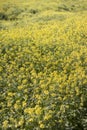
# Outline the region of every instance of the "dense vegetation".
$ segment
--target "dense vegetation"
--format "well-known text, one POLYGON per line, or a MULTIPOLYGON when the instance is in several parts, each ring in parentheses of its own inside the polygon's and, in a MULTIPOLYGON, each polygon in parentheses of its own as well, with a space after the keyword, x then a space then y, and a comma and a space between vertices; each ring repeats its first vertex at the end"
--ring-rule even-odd
POLYGON ((0 114, 0 129, 3 130, 87 130, 87 27, 86 23, 87 19, 87 12, 86 10, 87 4, 86 0, 31 0, 33 1, 28 0, 22 1, 24 0, 1 0, 0 7, 0 114))

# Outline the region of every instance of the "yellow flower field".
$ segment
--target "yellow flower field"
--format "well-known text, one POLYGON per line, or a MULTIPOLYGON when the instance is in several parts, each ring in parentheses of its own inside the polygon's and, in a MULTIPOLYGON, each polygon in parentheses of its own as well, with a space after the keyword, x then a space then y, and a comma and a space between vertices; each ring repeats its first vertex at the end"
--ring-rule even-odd
POLYGON ((3 130, 63 130, 87 130, 87 24, 86 26, 87 16, 84 14, 78 16, 74 14, 68 18, 62 21, 58 20, 50 20, 46 22, 40 22, 31 23, 25 26, 19 26, 0 30, 0 114, 0 129, 3 130))

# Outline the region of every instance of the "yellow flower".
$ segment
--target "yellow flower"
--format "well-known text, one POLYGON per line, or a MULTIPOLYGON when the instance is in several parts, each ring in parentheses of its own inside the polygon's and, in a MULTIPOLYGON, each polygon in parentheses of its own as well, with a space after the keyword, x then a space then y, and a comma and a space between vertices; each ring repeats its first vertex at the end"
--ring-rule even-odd
POLYGON ((25 79, 21 81, 23 82, 21 83, 26 84, 27 83, 27 79, 25 79))
POLYGON ((41 110, 42 111, 40 106, 36 105, 35 109, 35 113, 38 115, 41 114, 41 110))
POLYGON ((29 122, 33 122, 33 118, 31 118, 30 117, 29 122))
POLYGON ((24 89, 23 88, 22 84, 21 86, 18 86, 19 91, 20 90, 24 89))
POLYGON ((54 97, 57 95, 55 93, 51 93, 51 96, 54 97))
POLYGON ((61 102, 63 100, 62 97, 58 97, 58 98, 61 102))
POLYGON ((23 108, 24 107, 26 106, 26 102, 24 100, 22 103, 23 108))
POLYGON ((23 67, 21 67, 20 70, 23 71, 26 69, 23 67))
POLYGON ((19 105, 15 103, 14 106, 15 110, 19 109, 21 107, 19 105))
POLYGON ((47 113, 44 118, 44 120, 48 120, 53 116, 51 114, 47 113))
POLYGON ((3 123, 3 128, 7 128, 8 126, 8 121, 6 119, 3 123))
POLYGON ((63 119, 61 119, 60 118, 59 123, 62 123, 63 121, 63 119))
POLYGON ((43 121, 39 121, 40 128, 45 128, 45 125, 41 122, 43 121))
POLYGON ((49 93, 49 91, 48 90, 44 90, 44 94, 48 95, 49 93))
POLYGON ((24 111, 24 112, 30 114, 31 116, 34 112, 34 108, 26 108, 24 111))
POLYGON ((24 122, 23 116, 18 123, 19 126, 22 126, 24 122))
POLYGON ((44 124, 40 124, 40 128, 44 128, 45 127, 44 124))
POLYGON ((76 87, 76 89, 75 87, 76 95, 79 95, 80 94, 79 87, 76 87))
POLYGON ((9 91, 8 96, 10 96, 11 97, 15 95, 14 93, 10 92, 9 91))

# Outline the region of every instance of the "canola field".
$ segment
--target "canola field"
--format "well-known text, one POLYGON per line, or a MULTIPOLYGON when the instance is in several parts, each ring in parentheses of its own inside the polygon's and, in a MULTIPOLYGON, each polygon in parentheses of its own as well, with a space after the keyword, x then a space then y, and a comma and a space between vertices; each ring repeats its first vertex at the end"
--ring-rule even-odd
POLYGON ((0 0, 0 130, 87 130, 87 4, 86 0, 48 0, 31 0, 0 0))

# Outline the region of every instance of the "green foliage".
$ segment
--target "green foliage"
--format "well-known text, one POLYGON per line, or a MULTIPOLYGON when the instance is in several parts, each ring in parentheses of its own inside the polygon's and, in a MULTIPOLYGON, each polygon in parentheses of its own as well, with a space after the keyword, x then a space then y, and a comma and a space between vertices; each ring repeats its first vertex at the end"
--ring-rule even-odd
POLYGON ((7 15, 2 12, 0 12, 0 20, 7 20, 7 15))

